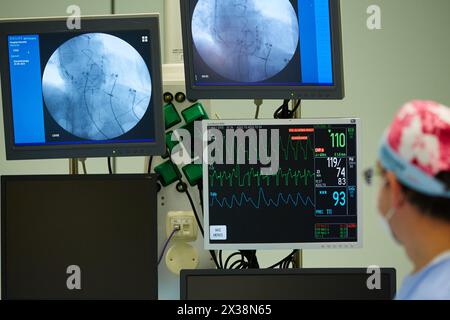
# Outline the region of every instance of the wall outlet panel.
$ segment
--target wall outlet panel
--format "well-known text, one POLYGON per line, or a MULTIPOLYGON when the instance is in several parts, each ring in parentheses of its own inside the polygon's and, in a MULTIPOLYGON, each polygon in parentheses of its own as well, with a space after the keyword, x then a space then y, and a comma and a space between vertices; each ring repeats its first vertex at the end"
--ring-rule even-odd
MULTIPOLYGON (((192 211, 187 195, 179 193, 176 189, 176 183, 162 189, 158 195, 158 247, 160 251, 166 239, 166 219, 168 212, 175 211, 192 211)), ((159 299, 164 300, 179 300, 179 277, 170 272, 164 262, 159 265, 159 299)), ((180 65, 163 65, 163 72, 164 92, 170 92, 174 95, 179 92, 185 92, 184 75, 184 67, 181 63, 180 65)), ((189 243, 199 252, 199 261, 198 268, 205 269, 209 269, 216 268, 208 251, 204 251, 203 241, 203 237, 199 234, 196 241, 189 243)), ((197 207, 197 211, 201 216, 201 208, 198 188, 190 186, 183 174, 185 182, 188 184, 189 190, 197 207)), ((180 115, 182 111, 194 104, 187 100, 181 104, 174 102, 176 108, 180 115)), ((210 101, 200 101, 204 107, 207 113, 211 114, 211 108, 210 101)), ((159 157, 156 157, 153 162, 153 167, 157 166, 165 161, 159 157)), ((184 121, 170 130, 174 130, 185 125, 184 121)), ((148 159, 147 157, 145 168, 147 170, 148 159)))

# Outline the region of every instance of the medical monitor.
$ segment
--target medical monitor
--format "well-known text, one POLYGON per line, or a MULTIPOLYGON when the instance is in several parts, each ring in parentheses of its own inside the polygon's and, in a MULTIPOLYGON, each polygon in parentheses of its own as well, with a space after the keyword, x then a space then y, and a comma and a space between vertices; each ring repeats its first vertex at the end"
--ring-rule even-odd
POLYGON ((7 160, 27 159, 106 157, 158 155, 163 154, 165 150, 163 130, 161 66, 159 28, 159 16, 155 14, 143 15, 93 16, 81 17, 78 27, 70 18, 49 18, 5 20, 0 21, 0 62, 7 160))
POLYGON ((374 282, 374 270, 350 268, 311 269, 288 270, 183 270, 181 274, 181 300, 217 300, 221 301, 234 300, 250 301, 255 300, 391 300, 395 297, 396 289, 396 269, 382 268, 378 272, 379 277, 378 282, 374 282), (378 286, 367 286, 374 283, 378 286))
POLYGON ((359 149, 359 119, 305 119, 301 120, 216 120, 203 122, 204 144, 203 180, 205 211, 204 217, 205 231, 205 245, 207 249, 283 249, 356 248, 362 245, 362 220, 359 171, 360 154, 359 149))
POLYGON ((340 0, 191 0, 181 0, 181 7, 187 96, 192 99, 344 99, 344 91, 340 9, 340 0))
POLYGON ((1 226, 2 300, 121 300, 125 299, 150 300, 158 300, 157 254, 157 230, 156 175, 67 175, 62 176, 2 176, 1 181, 1 226))

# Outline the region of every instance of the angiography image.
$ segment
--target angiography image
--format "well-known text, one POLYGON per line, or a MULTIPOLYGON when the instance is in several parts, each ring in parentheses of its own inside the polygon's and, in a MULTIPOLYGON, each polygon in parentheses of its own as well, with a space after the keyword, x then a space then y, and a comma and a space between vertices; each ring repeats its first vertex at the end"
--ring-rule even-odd
POLYGON ((135 127, 144 116, 149 106, 152 94, 151 75, 145 62, 136 49, 122 39, 111 35, 100 33, 91 33, 75 37, 62 44, 51 56, 45 68, 43 76, 43 93, 46 107, 53 118, 63 129, 80 138, 97 141, 114 139, 125 134, 135 127))
POLYGON ((296 52, 299 41, 299 25, 297 15, 290 1, 286 0, 199 0, 195 8, 192 21, 192 33, 195 46, 204 62, 213 70, 226 79, 239 82, 258 82, 266 80, 276 75, 286 67, 296 52))

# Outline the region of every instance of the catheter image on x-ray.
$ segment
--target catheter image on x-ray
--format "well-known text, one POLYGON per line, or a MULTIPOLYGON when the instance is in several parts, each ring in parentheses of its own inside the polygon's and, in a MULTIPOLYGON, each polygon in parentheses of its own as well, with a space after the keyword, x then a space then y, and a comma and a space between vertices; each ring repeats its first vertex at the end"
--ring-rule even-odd
POLYGON ((43 77, 43 93, 46 106, 53 119, 64 129, 77 137, 90 140, 105 140, 114 139, 127 133, 141 121, 149 106, 152 92, 151 76, 145 62, 142 57, 133 47, 123 40, 111 35, 99 33, 93 33, 75 37, 62 44, 53 54, 46 65, 43 77))
POLYGON ((230 80, 241 82, 257 82, 266 80, 276 75, 285 68, 292 59, 296 51, 299 41, 299 22, 295 11, 289 0, 199 0, 195 8, 192 21, 192 31, 195 47, 206 64, 220 75, 230 80))

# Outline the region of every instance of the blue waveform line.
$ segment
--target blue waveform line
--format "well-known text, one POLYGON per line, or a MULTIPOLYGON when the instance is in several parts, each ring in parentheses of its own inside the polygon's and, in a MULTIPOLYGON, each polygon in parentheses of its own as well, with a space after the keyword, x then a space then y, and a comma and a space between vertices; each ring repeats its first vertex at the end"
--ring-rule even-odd
POLYGON ((251 204, 254 208, 259 209, 263 204, 267 207, 275 207, 277 208, 283 205, 287 205, 291 204, 295 207, 298 207, 300 205, 306 206, 310 205, 313 207, 315 207, 313 200, 309 196, 305 198, 299 192, 292 194, 284 195, 282 192, 278 193, 275 199, 267 196, 263 188, 260 188, 256 200, 249 196, 244 192, 239 195, 232 195, 230 199, 225 197, 221 199, 218 198, 218 194, 215 192, 210 193, 211 200, 210 202, 212 207, 216 204, 222 208, 226 207, 230 209, 237 207, 241 207, 247 204, 251 204))

